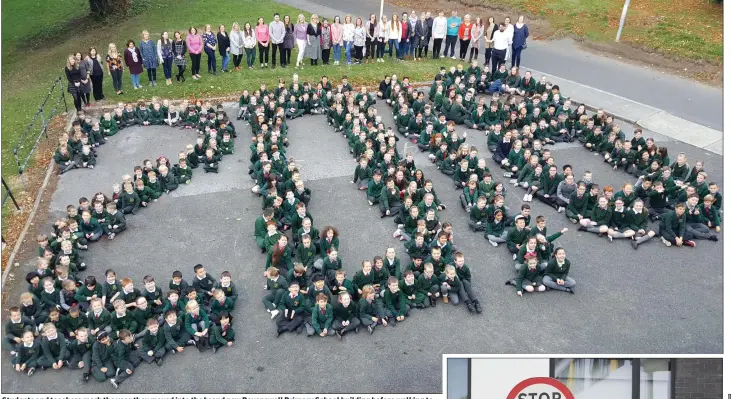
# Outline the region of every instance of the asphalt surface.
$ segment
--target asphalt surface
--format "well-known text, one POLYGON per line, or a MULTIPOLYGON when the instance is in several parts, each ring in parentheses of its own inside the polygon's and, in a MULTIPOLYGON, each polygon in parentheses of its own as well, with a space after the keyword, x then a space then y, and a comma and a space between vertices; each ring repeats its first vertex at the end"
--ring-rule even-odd
MULTIPOLYGON (((144 364, 116 393, 144 392, 373 393, 440 393, 442 353, 553 354, 557 353, 722 353, 722 244, 703 241, 694 249, 665 248, 657 239, 633 251, 627 241, 610 242, 591 234, 581 233, 560 214, 538 202, 531 203, 534 216, 547 215, 551 232, 568 226, 569 232, 556 242, 566 248, 573 265, 571 274, 577 281, 576 295, 554 292, 517 297, 513 288, 502 284, 515 273, 506 247, 494 248, 465 225, 469 217, 460 207, 450 178, 442 174, 408 142, 408 149, 416 152, 416 163, 434 183, 440 199, 449 207, 439 218, 454 223, 456 243, 473 271, 473 285, 485 311, 480 316, 470 315, 465 307, 441 304, 428 310, 416 311, 400 326, 347 336, 342 343, 333 338, 310 338, 289 334, 274 338, 275 327, 261 304, 265 256, 259 252, 252 236, 254 221, 261 211, 261 199, 250 193, 251 181, 246 175, 249 154, 246 127, 237 122, 238 138, 236 153, 225 158, 218 176, 196 170, 193 181, 127 221, 129 229, 110 242, 104 239, 83 254, 89 273, 101 278, 104 269, 115 268, 120 278, 129 276, 139 283, 144 275, 151 274, 165 291, 173 270, 179 269, 190 282, 195 263, 203 263, 214 277, 228 269, 241 293, 234 315, 237 340, 233 347, 214 354, 189 348, 178 358, 168 357, 162 369, 144 364)), ((395 245, 403 262, 407 260, 401 244, 391 236, 396 226, 367 205, 364 195, 349 183, 355 164, 341 135, 334 133, 321 115, 291 121, 288 155, 295 157, 314 196, 309 208, 318 227, 330 224, 340 229, 343 266, 351 277, 362 260, 383 254, 388 246, 395 245)), ((49 223, 80 196, 100 191, 111 192, 111 184, 144 159, 163 154, 173 158, 194 136, 188 131, 158 127, 122 131, 101 149, 99 164, 94 170, 76 170, 62 176, 52 202, 49 223)), ((20 393, 76 392, 107 393, 115 391, 108 383, 77 384, 81 376, 78 371, 38 372, 31 381, 10 371, 7 353, 2 353, 2 391, 20 393), (67 378, 72 384, 58 385, 67 378)), ((576 170, 591 169, 597 182, 617 187, 629 179, 573 143, 552 148, 558 164, 572 163, 576 170)), ((692 160, 703 159, 713 180, 721 180, 721 158, 651 132, 646 132, 674 154, 684 150, 692 160)), ((481 154, 488 155, 484 132, 469 131, 468 142, 477 146, 481 154)), ((523 192, 508 188, 506 205, 518 209, 523 192)), ((7 287, 13 299, 26 287, 16 281, 7 287)), ((31 259, 24 259, 20 276, 32 269, 31 259)), ((380 115, 390 115, 384 103, 377 104, 380 115)))
MULTIPOLYGON (((521 53, 521 67, 553 75, 595 88, 664 110, 679 117, 719 130, 723 130, 722 90, 686 79, 663 73, 652 69, 630 64, 614 58, 600 56, 582 49, 571 40, 547 41, 535 41, 529 39, 528 48, 521 53)), ((278 2, 330 17, 337 15, 343 16, 348 13, 366 18, 371 13, 378 14, 380 3, 355 0, 277 0, 278 2)), ((412 10, 384 3, 384 12, 388 15, 412 10)), ((496 20, 502 21, 504 16, 495 14, 496 20)), ((518 16, 512 16, 515 22, 518 16)), ((530 21, 526 22, 530 29, 530 21)))

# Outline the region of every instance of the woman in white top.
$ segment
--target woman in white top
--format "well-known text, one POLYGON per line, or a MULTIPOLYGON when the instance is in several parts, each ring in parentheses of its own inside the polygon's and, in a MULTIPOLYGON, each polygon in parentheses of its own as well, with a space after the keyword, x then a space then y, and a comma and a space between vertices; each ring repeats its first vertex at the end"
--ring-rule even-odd
POLYGON ((365 27, 363 23, 362 18, 358 17, 355 24, 353 44, 354 44, 354 54, 356 59, 356 63, 359 64, 361 63, 364 55, 366 41, 367 37, 367 33, 365 27))
POLYGON ((230 35, 230 52, 233 57, 234 68, 236 71, 240 71, 240 64, 242 60, 244 52, 244 39, 243 32, 241 32, 239 24, 235 22, 232 26, 232 29, 230 35))
POLYGON ((394 50, 397 54, 398 59, 399 42, 401 38, 402 34, 402 27, 401 23, 397 14, 393 14, 391 20, 388 25, 389 56, 392 59, 394 50))
POLYGON ((377 62, 384 62, 383 57, 385 48, 385 44, 388 39, 389 31, 389 23, 386 15, 384 13, 381 17, 380 23, 378 24, 377 49, 377 62))
POLYGON ((255 56, 256 56, 255 49, 257 42, 255 35, 250 23, 246 22, 244 27, 243 34, 243 45, 246 56, 247 65, 249 69, 254 69, 253 64, 254 66, 255 56))
POLYGON ((355 26, 352 21, 352 16, 349 14, 344 17, 343 32, 343 42, 345 50, 346 59, 347 65, 351 65, 351 51, 353 44, 355 32, 355 26))
POLYGON ((505 30, 506 34, 509 39, 508 46, 506 53, 505 59, 506 61, 511 59, 512 44, 512 40, 514 33, 514 27, 511 23, 511 19, 507 16, 505 19, 505 30))
POLYGON ((432 32, 432 37, 434 38, 433 53, 433 58, 437 59, 439 54, 440 54, 442 42, 446 38, 447 30, 447 20, 444 16, 444 12, 440 11, 437 17, 433 19, 432 32))

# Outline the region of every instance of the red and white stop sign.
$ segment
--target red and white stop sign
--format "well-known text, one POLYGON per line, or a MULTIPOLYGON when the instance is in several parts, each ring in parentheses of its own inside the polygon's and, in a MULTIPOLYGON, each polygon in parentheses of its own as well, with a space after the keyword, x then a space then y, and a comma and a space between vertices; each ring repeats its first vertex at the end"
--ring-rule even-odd
POLYGON ((507 399, 574 399, 574 395, 570 391, 565 385, 556 379, 545 377, 533 377, 525 380, 517 384, 508 394, 507 399))

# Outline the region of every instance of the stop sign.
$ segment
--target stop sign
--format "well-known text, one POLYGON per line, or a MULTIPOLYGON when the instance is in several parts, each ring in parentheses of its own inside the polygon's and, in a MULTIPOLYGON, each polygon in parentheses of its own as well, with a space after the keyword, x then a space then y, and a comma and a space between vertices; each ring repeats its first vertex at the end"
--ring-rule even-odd
POLYGON ((556 379, 545 377, 533 377, 525 380, 517 384, 508 394, 507 399, 574 399, 574 395, 570 391, 565 385, 556 379))

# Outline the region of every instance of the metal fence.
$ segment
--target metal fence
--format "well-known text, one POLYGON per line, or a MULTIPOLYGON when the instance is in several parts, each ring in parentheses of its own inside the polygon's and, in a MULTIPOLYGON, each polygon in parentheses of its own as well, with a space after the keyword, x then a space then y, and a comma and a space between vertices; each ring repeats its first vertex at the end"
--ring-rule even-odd
MULTIPOLYGON (((54 81, 43 101, 34 115, 25 131, 19 139, 12 151, 17 165, 17 172, 24 187, 26 183, 23 174, 27 167, 42 138, 48 139, 48 133, 47 131, 49 123, 58 112, 60 107, 64 107, 62 112, 68 112, 65 93, 66 91, 66 85, 64 79, 59 76, 54 81)), ((4 188, 8 194, 9 190, 3 181, 4 188)), ((3 197, 3 204, 7 198, 3 197)))

